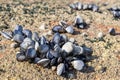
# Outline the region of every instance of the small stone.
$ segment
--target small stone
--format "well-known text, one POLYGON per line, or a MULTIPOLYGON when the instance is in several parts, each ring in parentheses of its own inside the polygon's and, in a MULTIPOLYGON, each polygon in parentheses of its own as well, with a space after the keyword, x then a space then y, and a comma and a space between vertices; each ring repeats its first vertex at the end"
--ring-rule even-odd
POLYGON ((52 34, 53 36, 53 32, 51 30, 47 32, 47 35, 51 36, 52 34))
POLYGON ((19 44, 15 42, 13 42, 10 46, 11 48, 15 48, 19 47, 19 44))
POLYGON ((99 32, 97 36, 98 39, 102 39, 104 36, 102 32, 99 32))
POLYGON ((75 60, 71 62, 72 65, 74 69, 78 70, 82 70, 84 66, 84 62, 81 60, 75 60))
POLYGON ((89 35, 85 32, 84 32, 81 34, 83 37, 87 37, 89 35))
POLYGON ((64 51, 69 55, 73 50, 73 43, 71 42, 66 42, 62 47, 63 52, 64 51))
POLYGON ((44 23, 38 28, 42 30, 48 29, 47 28, 47 27, 45 23, 44 23))
POLYGON ((52 71, 54 71, 58 68, 56 66, 52 66, 52 71))

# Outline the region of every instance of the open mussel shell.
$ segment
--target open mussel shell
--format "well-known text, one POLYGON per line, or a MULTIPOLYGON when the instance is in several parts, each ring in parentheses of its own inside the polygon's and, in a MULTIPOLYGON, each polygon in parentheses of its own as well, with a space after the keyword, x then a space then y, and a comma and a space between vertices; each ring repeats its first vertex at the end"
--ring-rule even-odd
POLYGON ((78 70, 82 70, 84 66, 84 62, 81 60, 73 60, 75 61, 71 61, 71 63, 74 69, 78 70))
POLYGON ((69 26, 65 28, 66 32, 70 33, 71 34, 75 33, 74 32, 73 26, 69 26))
POLYGON ((64 33, 65 31, 65 30, 62 26, 58 25, 57 25, 53 27, 52 30, 54 32, 64 33))
POLYGON ((32 33, 29 29, 25 29, 22 31, 25 36, 31 38, 32 38, 32 33))
POLYGON ((36 56, 36 50, 35 49, 30 47, 30 48, 27 49, 26 53, 25 53, 27 58, 30 59, 37 57, 36 56))
POLYGON ((20 34, 16 34, 15 36, 14 34, 13 41, 20 43, 22 43, 24 39, 24 36, 20 34))
POLYGON ((40 60, 36 63, 39 65, 44 66, 42 67, 47 67, 49 65, 50 61, 51 60, 45 58, 40 60))
POLYGON ((12 35, 7 32, 4 32, 0 31, 0 34, 7 39, 12 39, 12 35))
POLYGON ((18 52, 16 55, 16 57, 17 61, 18 61, 22 62, 26 60, 26 56, 22 53, 18 52))
POLYGON ((63 75, 61 74, 65 72, 65 64, 64 63, 60 63, 57 67, 57 75, 63 75))

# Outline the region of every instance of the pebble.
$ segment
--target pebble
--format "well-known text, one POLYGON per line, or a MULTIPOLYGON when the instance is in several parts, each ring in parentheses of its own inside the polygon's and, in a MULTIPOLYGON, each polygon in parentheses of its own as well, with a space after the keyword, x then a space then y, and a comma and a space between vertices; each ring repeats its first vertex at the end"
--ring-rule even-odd
POLYGON ((48 29, 47 28, 47 27, 45 23, 41 23, 43 24, 38 28, 42 30, 48 29))
POLYGON ((12 48, 16 48, 19 47, 19 44, 15 42, 11 43, 10 47, 12 48))
POLYGON ((99 32, 97 36, 98 39, 102 39, 104 36, 102 32, 99 32))
POLYGON ((67 52, 68 56, 73 50, 73 43, 69 42, 67 42, 62 46, 62 50, 66 52, 67 52))
POLYGON ((72 64, 74 69, 78 70, 82 70, 84 66, 84 62, 81 60, 75 60, 70 63, 72 64))

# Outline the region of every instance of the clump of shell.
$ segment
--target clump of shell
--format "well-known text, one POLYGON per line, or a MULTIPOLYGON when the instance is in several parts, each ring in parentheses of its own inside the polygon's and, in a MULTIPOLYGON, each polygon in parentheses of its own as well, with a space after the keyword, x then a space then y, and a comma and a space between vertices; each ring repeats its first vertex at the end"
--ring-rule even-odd
POLYGON ((99 6, 97 6, 97 5, 92 3, 90 4, 85 4, 78 2, 74 3, 73 3, 69 5, 70 8, 74 10, 90 10, 95 12, 99 12, 99 6))
POLYGON ((114 7, 107 9, 114 15, 112 16, 118 19, 120 19, 120 7, 114 7))
MULTIPOLYGON (((47 40, 46 37, 42 36, 40 37, 38 33, 37 32, 33 32, 33 34, 30 30, 26 29, 23 29, 23 27, 19 25, 17 25, 13 31, 12 34, 5 32, 1 32, 1 33, 5 38, 10 39, 18 44, 18 47, 20 47, 20 49, 16 54, 16 60, 20 62, 27 61, 29 61, 35 64, 37 64, 44 67, 48 67, 52 69, 52 70, 56 70, 57 75, 62 75, 64 74, 71 69, 81 70, 83 69, 85 65, 85 61, 87 61, 88 56, 91 55, 92 51, 93 50, 89 48, 84 46, 79 46, 81 45, 76 44, 74 39, 68 39, 67 35, 61 34, 58 32, 62 30, 62 27, 61 29, 57 31, 61 26, 57 26, 56 32, 54 34, 52 40, 47 40)), ((66 30, 67 30, 72 26, 68 26, 66 30)), ((66 24, 64 25, 64 21, 63 23, 64 27, 66 24)), ((74 31, 70 31, 70 33, 72 32, 74 31)), ((13 47, 13 44, 12 45, 13 47)))

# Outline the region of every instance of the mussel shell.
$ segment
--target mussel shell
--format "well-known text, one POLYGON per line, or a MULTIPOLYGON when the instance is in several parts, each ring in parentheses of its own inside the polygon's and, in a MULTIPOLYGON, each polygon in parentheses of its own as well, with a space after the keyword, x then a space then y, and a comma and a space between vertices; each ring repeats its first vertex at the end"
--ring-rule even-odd
POLYGON ((74 20, 75 25, 79 25, 85 22, 84 21, 82 18, 83 17, 78 16, 76 16, 75 21, 74 20))
POLYGON ((20 34, 16 34, 15 36, 14 34, 13 40, 19 43, 22 43, 24 39, 24 36, 20 34))
POLYGON ((22 31, 25 36, 31 38, 32 38, 32 33, 29 29, 25 29, 22 31))
POLYGON ((51 60, 45 58, 40 60, 36 63, 39 65, 44 66, 42 67, 47 67, 49 65, 50 61, 51 60))
POLYGON ((32 39, 28 38, 25 38, 23 42, 20 44, 20 49, 21 47, 24 51, 25 50, 29 47, 32 46, 30 47, 35 47, 35 43, 32 39))
POLYGON ((78 2, 76 4, 78 10, 81 10, 83 6, 82 3, 78 2))
POLYGON ((63 75, 61 74, 65 72, 65 64, 64 63, 60 63, 57 67, 57 75, 63 75))
POLYGON ((74 32, 74 30, 72 26, 69 26, 65 28, 66 32, 70 33, 71 34, 75 33, 74 32))
POLYGON ((0 34, 7 39, 12 39, 12 37, 9 33, 5 32, 1 32, 0 30, 0 34))
POLYGON ((44 45, 40 45, 39 52, 42 53, 47 53, 49 49, 49 46, 45 44, 44 45))
POLYGON ((22 62, 26 60, 26 56, 22 53, 17 53, 16 56, 17 61, 18 61, 22 62))
POLYGON ((92 10, 92 8, 94 4, 88 4, 88 9, 91 10, 92 10))
POLYGON ((55 33, 53 37, 53 40, 54 44, 59 44, 61 40, 61 37, 59 33, 55 33))
POLYGON ((59 53, 63 52, 62 51, 62 50, 58 44, 55 44, 54 48, 54 52, 55 51, 59 53))
POLYGON ((40 47, 40 46, 39 42, 35 41, 35 50, 38 51, 39 51, 40 47))
POLYGON ((71 4, 68 6, 72 9, 76 9, 76 8, 75 4, 71 4))
POLYGON ((36 57, 36 50, 33 48, 28 48, 26 52, 26 56, 29 60, 29 57, 31 59, 36 57))
POLYGON ((40 39, 40 38, 37 32, 33 32, 32 39, 35 41, 39 41, 40 39))
POLYGON ((85 53, 85 49, 83 47, 74 45, 73 52, 73 56, 80 55, 85 53))
POLYGON ((115 35, 116 33, 114 28, 110 28, 109 31, 110 36, 111 35, 115 35))
POLYGON ((57 58, 53 58, 52 60, 51 58, 50 66, 53 66, 57 64, 57 58))
POLYGON ((64 29, 67 25, 68 26, 67 22, 63 21, 60 21, 59 24, 60 25, 64 27, 64 29))
POLYGON ((49 50, 46 55, 46 58, 50 59, 50 60, 54 58, 54 57, 50 52, 49 50))
POLYGON ((99 7, 95 5, 92 6, 92 11, 97 12, 99 9, 99 7))
POLYGON ((14 30, 17 30, 22 32, 23 28, 22 26, 17 24, 14 30))
POLYGON ((43 35, 40 39, 40 44, 42 45, 47 43, 47 41, 45 37, 43 35))
POLYGON ((22 34, 23 28, 21 25, 16 25, 16 26, 13 32, 15 36, 17 34, 21 34, 22 36, 23 32, 22 34))
POLYGON ((57 60, 57 62, 58 64, 63 62, 63 58, 61 57, 60 56, 57 60))
POLYGON ((57 25, 53 27, 52 30, 54 32, 64 33, 65 31, 65 30, 62 26, 58 25, 57 25))
POLYGON ((64 34, 60 34, 61 38, 61 42, 67 43, 66 42, 68 41, 68 37, 64 34))
POLYGON ((41 60, 41 58, 37 57, 34 58, 34 61, 35 65, 37 62, 41 60))
POLYGON ((61 56, 60 53, 57 52, 53 50, 50 50, 51 55, 52 55, 56 58, 60 57, 61 56))
POLYGON ((83 10, 87 10, 88 8, 88 4, 83 4, 83 10))

